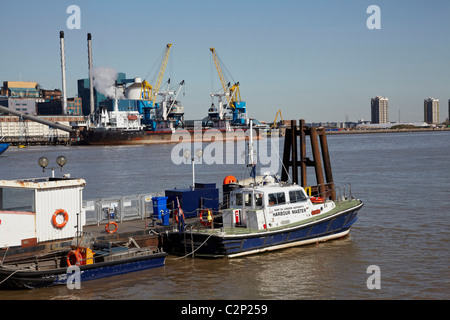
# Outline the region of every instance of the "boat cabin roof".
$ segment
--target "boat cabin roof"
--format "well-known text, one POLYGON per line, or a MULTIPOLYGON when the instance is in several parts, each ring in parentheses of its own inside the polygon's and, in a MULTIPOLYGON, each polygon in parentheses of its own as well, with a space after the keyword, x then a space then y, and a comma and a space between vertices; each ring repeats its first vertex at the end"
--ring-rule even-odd
POLYGON ((84 179, 57 178, 44 177, 44 178, 19 179, 17 180, 0 180, 0 188, 8 188, 31 189, 52 189, 56 188, 77 187, 83 187, 87 184, 84 179))
POLYGON ((283 185, 278 184, 275 184, 271 185, 258 185, 245 187, 234 190, 232 191, 235 193, 249 192, 260 193, 266 193, 283 192, 297 190, 304 190, 301 186, 293 184, 283 185))

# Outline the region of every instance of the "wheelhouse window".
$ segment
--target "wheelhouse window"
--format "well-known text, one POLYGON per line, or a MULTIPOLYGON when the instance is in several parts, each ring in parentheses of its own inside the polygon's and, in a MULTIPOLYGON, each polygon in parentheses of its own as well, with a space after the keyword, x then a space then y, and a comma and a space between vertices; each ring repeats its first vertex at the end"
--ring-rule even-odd
POLYGON ((284 204, 286 203, 285 194, 284 192, 281 192, 277 193, 272 193, 268 195, 269 205, 269 206, 276 205, 284 204))
POLYGON ((241 206, 242 204, 242 193, 238 193, 234 196, 236 196, 236 204, 237 206, 241 206))
POLYGON ((304 193, 300 190, 292 190, 294 191, 289 191, 289 195, 290 203, 301 202, 307 200, 307 199, 304 193))
POLYGON ((255 206, 257 207, 261 207, 263 204, 263 194, 261 193, 257 193, 253 196, 255 196, 255 206))
POLYGON ((238 206, 242 206, 243 203, 246 207, 252 207, 252 194, 250 193, 237 193, 236 196, 236 205, 238 206))
POLYGON ((250 207, 252 206, 252 194, 250 193, 245 193, 243 194, 244 202, 245 206, 250 207))

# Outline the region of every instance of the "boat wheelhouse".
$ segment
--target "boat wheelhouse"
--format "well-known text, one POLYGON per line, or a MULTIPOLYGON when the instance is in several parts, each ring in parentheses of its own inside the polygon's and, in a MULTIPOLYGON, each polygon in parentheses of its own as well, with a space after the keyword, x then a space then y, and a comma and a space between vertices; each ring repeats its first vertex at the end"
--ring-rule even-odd
POLYGON ((230 208, 223 211, 223 227, 244 227, 255 230, 268 230, 290 224, 299 222, 312 216, 332 209, 336 206, 333 201, 324 202, 322 198, 317 201, 313 198, 314 204, 303 188, 297 185, 285 185, 274 182, 274 177, 266 176, 265 178, 264 185, 260 186, 240 188, 230 193, 230 208))

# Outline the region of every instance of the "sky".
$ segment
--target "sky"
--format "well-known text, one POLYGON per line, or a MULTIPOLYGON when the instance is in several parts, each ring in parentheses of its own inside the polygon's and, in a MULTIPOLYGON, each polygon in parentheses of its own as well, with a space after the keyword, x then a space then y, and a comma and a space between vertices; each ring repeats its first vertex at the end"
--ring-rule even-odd
POLYGON ((0 27, 1 33, 0 62, 0 81, 36 81, 45 89, 62 89, 59 31, 65 31, 67 97, 77 96, 77 79, 88 78, 87 33, 92 33, 93 67, 107 67, 126 73, 127 78, 140 77, 149 81, 155 79, 166 44, 173 43, 164 81, 170 78, 172 84, 185 80, 184 90, 179 97, 185 108, 185 119, 199 119, 205 117, 211 102, 210 93, 218 91, 221 87, 209 48, 214 46, 222 62, 222 67, 230 72, 226 80, 240 82, 241 99, 246 102, 249 117, 264 121, 273 121, 278 110, 282 112, 283 120, 304 119, 308 122, 370 120, 370 99, 378 95, 389 98, 389 121, 423 122, 423 102, 428 96, 440 99, 440 120, 444 121, 448 115, 448 101, 450 97, 450 0, 432 0, 428 1, 406 0, 279 0, 275 1, 257 0, 179 0, 77 1, 73 0, 11 1, 0 0, 0 27), (80 8, 79 29, 70 29, 74 12, 66 10, 73 4, 80 8), (378 17, 366 9, 374 4, 380 9, 378 17), (367 23, 371 24, 377 22, 381 29, 369 29, 367 23))

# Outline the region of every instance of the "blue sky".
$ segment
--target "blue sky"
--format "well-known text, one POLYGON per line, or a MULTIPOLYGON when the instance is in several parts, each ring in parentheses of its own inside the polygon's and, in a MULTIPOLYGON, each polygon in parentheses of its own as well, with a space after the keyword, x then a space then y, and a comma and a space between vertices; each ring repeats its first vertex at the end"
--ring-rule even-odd
POLYGON ((94 66, 110 67, 127 74, 127 78, 146 77, 160 58, 167 43, 174 43, 164 79, 171 77, 172 83, 186 81, 185 94, 181 100, 184 106, 187 120, 205 117, 211 102, 210 93, 220 87, 209 49, 213 45, 234 80, 240 82, 242 99, 247 102, 248 116, 271 122, 280 108, 285 119, 305 119, 309 121, 356 121, 361 118, 370 120, 370 98, 381 95, 389 98, 390 121, 398 121, 400 111, 401 121, 423 121, 423 100, 430 96, 440 99, 441 122, 446 119, 450 94, 450 1, 380 0, 320 0, 312 1, 288 0, 270 1, 240 0, 218 1, 214 0, 164 1, 140 0, 118 1, 55 1, 10 1, 0 0, 0 28, 2 35, 0 81, 37 81, 46 89, 61 88, 59 30, 65 31, 67 83, 68 96, 77 94, 76 80, 88 77, 86 33, 92 33, 94 66), (67 29, 67 6, 77 4, 81 11, 81 30, 67 29), (381 10, 381 30, 369 30, 365 24, 370 15, 366 11, 370 5, 378 5, 381 10))

